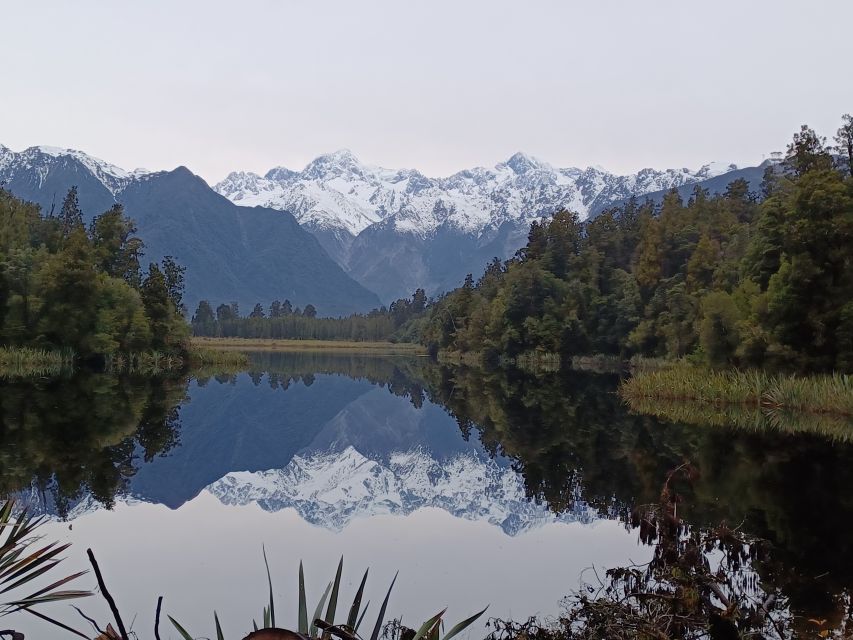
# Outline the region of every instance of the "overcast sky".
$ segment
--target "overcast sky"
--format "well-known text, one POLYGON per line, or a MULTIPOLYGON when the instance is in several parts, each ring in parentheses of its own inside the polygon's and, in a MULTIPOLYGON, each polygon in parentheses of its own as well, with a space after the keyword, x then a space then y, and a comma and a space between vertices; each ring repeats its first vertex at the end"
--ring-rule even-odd
POLYGON ((827 136, 835 132, 843 112, 853 112, 853 78, 851 71, 853 4, 850 0, 651 1, 443 0, 241 0, 49 1, 20 0, 3 3, 0 31, 0 142, 16 150, 39 144, 77 148, 126 168, 166 169, 183 164, 213 183, 235 168, 263 172, 277 164, 299 169, 318 154, 348 147, 364 162, 390 167, 413 167, 435 177, 473 166, 492 166, 519 149, 558 166, 600 165, 621 173, 645 167, 696 167, 708 161, 758 162, 769 152, 782 149, 801 123, 807 122, 827 136))

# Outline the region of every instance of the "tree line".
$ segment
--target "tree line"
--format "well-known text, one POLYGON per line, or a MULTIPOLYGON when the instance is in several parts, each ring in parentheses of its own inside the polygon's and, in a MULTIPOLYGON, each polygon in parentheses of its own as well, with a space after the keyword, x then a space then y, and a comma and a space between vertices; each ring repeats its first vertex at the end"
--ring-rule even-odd
POLYGON ((674 189, 659 206, 633 199, 584 223, 572 212, 562 211, 549 220, 532 224, 527 243, 512 259, 502 262, 495 258, 476 283, 470 274, 463 285, 432 304, 419 330, 420 340, 432 350, 478 351, 488 356, 516 356, 531 352, 551 352, 567 356, 594 353, 686 358, 712 366, 758 367, 794 371, 853 371, 853 118, 846 114, 833 147, 806 125, 794 136, 783 161, 766 169, 759 193, 752 193, 746 180, 734 180, 722 194, 713 196, 697 185, 686 204, 674 189))
POLYGON ((266 339, 300 339, 374 341, 405 339, 414 339, 400 333, 407 323, 423 314, 429 302, 423 289, 418 289, 411 298, 404 298, 365 314, 354 314, 344 317, 318 317, 316 309, 312 304, 307 304, 304 309, 294 308, 289 300, 271 302, 268 312, 258 302, 246 316, 241 316, 238 302, 224 303, 214 308, 208 300, 201 300, 191 320, 193 335, 211 337, 266 339))
POLYGON ((159 264, 151 263, 145 272, 140 267, 144 244, 135 234, 136 228, 118 204, 94 218, 87 229, 79 204, 76 186, 72 187, 64 198, 60 211, 44 214, 38 206, 15 197, 7 190, 0 188, 0 343, 5 345, 71 350, 84 360, 120 352, 158 351, 176 353, 183 351, 188 332, 181 314, 185 269, 168 257, 159 264))

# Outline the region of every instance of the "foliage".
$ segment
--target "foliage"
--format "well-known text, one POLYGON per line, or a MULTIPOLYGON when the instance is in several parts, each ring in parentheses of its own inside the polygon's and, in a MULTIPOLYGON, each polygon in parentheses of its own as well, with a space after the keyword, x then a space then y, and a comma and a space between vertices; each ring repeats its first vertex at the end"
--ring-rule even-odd
POLYGON ((63 371, 71 370, 74 357, 72 352, 66 351, 47 350, 22 347, 17 348, 0 346, 0 377, 19 377, 57 375, 63 371))
POLYGON ((192 318, 192 329, 195 336, 208 337, 263 339, 344 340, 361 342, 370 341, 396 340, 396 334, 401 333, 404 340, 414 341, 411 335, 407 336, 404 327, 422 314, 428 305, 424 289, 418 289, 410 299, 399 299, 389 306, 374 310, 366 314, 354 314, 341 318, 318 317, 315 307, 309 303, 304 310, 293 309, 289 300, 282 302, 276 300, 271 303, 269 317, 265 313, 263 305, 257 303, 247 317, 241 317, 236 303, 218 305, 215 315, 210 303, 204 299, 200 302, 192 318))
POLYGON ((595 577, 565 599, 565 611, 555 623, 545 626, 532 620, 523 625, 498 621, 488 640, 514 640, 524 638, 543 640, 591 640, 595 639, 634 640, 704 638, 723 640, 743 638, 789 638, 793 632, 790 615, 785 611, 785 599, 776 591, 768 588, 759 577, 762 571, 772 565, 768 545, 724 524, 701 531, 688 525, 678 512, 682 497, 676 490, 676 482, 691 481, 696 472, 687 463, 668 473, 657 503, 636 508, 632 515, 632 525, 638 528, 640 539, 654 548, 652 558, 647 564, 608 568, 602 578, 593 567, 589 572, 595 577))
MULTIPOLYGON (((14 501, 6 500, 0 507, 0 587, 3 598, 12 598, 5 602, 0 602, 0 618, 20 612, 30 613, 68 631, 86 637, 36 610, 42 605, 53 602, 72 600, 92 595, 89 591, 62 589, 60 588, 84 575, 85 571, 72 574, 28 593, 34 586, 29 586, 54 569, 62 562, 61 553, 71 545, 54 543, 40 544, 40 538, 34 535, 36 531, 44 522, 43 518, 34 517, 25 509, 14 516, 14 501)), ((12 631, 3 634, 13 635, 12 631)))
POLYGON ((87 231, 77 200, 76 188, 72 188, 64 200, 59 216, 43 215, 37 206, 18 199, 0 188, 0 345, 53 350, 70 350, 83 360, 102 359, 109 354, 138 352, 151 348, 173 354, 182 353, 187 335, 186 325, 179 313, 183 288, 183 270, 168 256, 161 266, 152 264, 144 274, 139 265, 143 242, 134 236, 135 228, 118 204, 95 218, 87 231))
MULTIPOLYGON (((574 356, 601 354, 625 359, 635 356, 691 359, 717 369, 732 366, 802 372, 853 372, 853 177, 847 165, 837 165, 821 137, 805 126, 795 135, 783 164, 767 168, 761 203, 743 179, 732 182, 724 193, 712 197, 698 186, 685 204, 675 189, 657 206, 632 200, 585 223, 566 211, 531 226, 527 245, 505 263, 495 259, 476 283, 470 275, 463 286, 436 300, 419 326, 419 340, 432 351, 479 352, 492 362, 531 353, 556 353, 567 363, 574 356)), ((838 135, 839 144, 847 149, 849 115, 838 135)))
MULTIPOLYGON (((522 475, 529 496, 547 503, 553 511, 596 508, 606 518, 620 518, 628 525, 637 506, 655 503, 666 471, 690 459, 698 473, 682 491, 686 498, 679 515, 704 532, 722 522, 743 523, 744 530, 773 542, 776 566, 762 573, 762 580, 782 590, 794 615, 805 623, 809 617, 837 619, 847 607, 843 595, 853 579, 853 548, 845 532, 853 525, 853 504, 844 488, 853 480, 853 448, 850 444, 850 423, 845 418, 815 421, 789 418, 784 411, 767 415, 743 414, 742 406, 688 403, 694 411, 669 414, 660 410, 640 415, 630 413, 615 393, 619 377, 565 370, 532 374, 513 369, 495 370, 457 366, 425 368, 426 392, 430 401, 443 404, 456 420, 462 433, 478 438, 488 451, 507 456, 522 475)), ((672 406, 667 401, 653 400, 655 407, 672 406)))
MULTIPOLYGON (((297 636, 291 631, 277 627, 272 580, 265 552, 264 553, 269 589, 268 603, 264 605, 259 625, 256 620, 251 621, 255 633, 247 635, 247 640, 254 637, 287 640, 296 637, 319 640, 334 637, 343 640, 361 640, 363 636, 358 633, 370 602, 362 606, 362 600, 370 569, 365 571, 347 613, 346 622, 336 623, 338 602, 343 571, 343 556, 339 561, 334 579, 328 583, 309 621, 303 564, 300 562, 298 574, 298 595, 297 636), (260 634, 258 630, 268 630, 268 635, 260 634)), ((450 640, 470 626, 485 613, 485 609, 458 623, 445 633, 441 634, 445 609, 428 620, 416 631, 412 630, 408 636, 413 640, 450 640)), ((384 625, 387 608, 392 591, 397 579, 395 575, 380 607, 376 621, 369 636, 370 640, 379 640, 384 625)), ((193 636, 177 621, 169 615, 170 620, 183 639, 192 640, 193 636)), ((218 638, 223 638, 218 614, 214 611, 214 621, 218 638)), ((401 634, 410 631, 398 626, 401 634)))

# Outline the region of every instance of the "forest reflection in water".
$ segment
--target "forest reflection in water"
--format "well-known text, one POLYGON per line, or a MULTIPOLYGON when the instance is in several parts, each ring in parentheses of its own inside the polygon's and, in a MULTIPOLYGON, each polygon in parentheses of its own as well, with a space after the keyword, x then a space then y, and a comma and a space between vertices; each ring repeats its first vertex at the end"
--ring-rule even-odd
MULTIPOLYGON (((672 414, 672 422, 631 413, 614 392, 618 381, 615 376, 568 371, 534 374, 513 370, 484 371, 462 366, 443 366, 422 358, 278 352, 251 354, 251 371, 201 375, 194 379, 119 377, 79 372, 67 378, 0 382, 0 485, 4 493, 30 497, 48 511, 64 518, 79 504, 92 501, 108 509, 124 495, 176 508, 231 471, 280 468, 323 434, 306 426, 326 424, 368 390, 381 387, 419 411, 442 410, 456 423, 460 434, 520 473, 527 498, 556 514, 577 511, 579 502, 599 517, 629 523, 635 506, 656 502, 666 472, 688 460, 699 472, 691 486, 685 488, 683 512, 690 523, 703 528, 724 521, 773 543, 773 562, 760 578, 784 591, 794 612, 827 617, 837 610, 837 598, 853 585, 853 554, 849 534, 853 520, 853 446, 815 431, 753 429, 749 420, 702 420, 691 414, 672 414), (234 419, 233 404, 216 405, 210 398, 222 398, 247 386, 241 380, 289 395, 289 432, 264 433, 258 396, 240 405, 246 413, 234 419), (202 407, 209 418, 204 430, 208 440, 182 444, 182 433, 194 438, 192 420, 182 425, 182 415, 202 407), (322 393, 300 400, 299 394, 316 384, 322 393), (230 420, 241 421, 239 434, 225 424, 230 420)), ((445 446, 430 434, 421 443, 434 448, 445 446)), ((574 576, 566 580, 566 592, 576 584, 574 576)), ((373 431, 364 438, 381 439, 373 431)))

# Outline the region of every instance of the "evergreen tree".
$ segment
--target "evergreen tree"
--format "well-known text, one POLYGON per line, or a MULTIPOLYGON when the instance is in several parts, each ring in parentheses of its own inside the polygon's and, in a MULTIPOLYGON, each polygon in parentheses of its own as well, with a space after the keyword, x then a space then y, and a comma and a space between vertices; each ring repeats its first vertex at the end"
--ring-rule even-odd
POLYGON ((851 176, 853 176, 853 117, 849 114, 845 114, 842 118, 843 122, 841 127, 837 131, 835 138, 837 145, 837 151, 845 157, 847 164, 847 168, 851 176))
POLYGON ((186 310, 183 304, 184 286, 185 274, 186 268, 178 264, 172 256, 166 256, 162 261, 162 271, 170 299, 176 310, 181 314, 185 314, 186 310))
POLYGON ((204 325, 211 324, 216 321, 216 317, 210 304, 207 300, 200 301, 192 318, 192 324, 200 324, 204 325))
POLYGON ((216 317, 218 322, 223 323, 231 320, 235 320, 237 317, 234 313, 231 305, 227 304, 220 304, 216 310, 216 317))
POLYGON ((99 268, 110 276, 123 279, 137 289, 141 283, 140 265, 139 261, 144 245, 142 241, 134 236, 137 230, 132 221, 125 217, 122 206, 117 204, 101 215, 94 218, 90 230, 90 234, 99 268))
POLYGON ((156 263, 151 263, 148 272, 141 286, 141 296, 146 315, 149 321, 151 332, 151 344, 154 349, 168 352, 179 348, 186 336, 186 325, 176 309, 173 300, 166 278, 156 263))
POLYGON ((794 135, 793 140, 788 146, 784 165, 797 176, 801 176, 810 171, 830 169, 832 165, 832 159, 826 148, 826 139, 817 135, 815 131, 806 125, 802 125, 800 131, 794 135))
POLYGON ((65 197, 60 212, 60 219, 62 227, 62 236, 67 239, 75 228, 82 228, 83 224, 82 212, 79 206, 77 186, 75 185, 70 188, 65 197))

